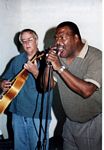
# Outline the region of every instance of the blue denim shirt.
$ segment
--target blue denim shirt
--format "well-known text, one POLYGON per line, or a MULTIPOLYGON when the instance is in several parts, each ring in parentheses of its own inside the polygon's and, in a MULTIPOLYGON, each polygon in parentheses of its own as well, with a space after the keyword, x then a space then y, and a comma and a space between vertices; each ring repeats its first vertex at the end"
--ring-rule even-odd
MULTIPOLYGON (((48 92, 42 93, 37 90, 36 83, 36 81, 32 74, 30 72, 28 76, 28 77, 24 85, 15 99, 13 99, 10 105, 9 110, 10 111, 19 115, 21 115, 27 117, 32 117, 34 115, 35 118, 39 118, 41 112, 42 114, 42 118, 46 118, 46 114, 47 100, 49 101, 48 116, 49 120, 51 117, 51 109, 52 99, 53 91, 51 90, 49 94, 48 92)), ((3 76, 3 79, 7 79, 10 80, 16 76, 23 68, 24 63, 27 62, 27 57, 26 53, 22 53, 14 58, 11 62, 9 66, 3 76)), ((39 64, 38 65, 39 67, 39 64)))

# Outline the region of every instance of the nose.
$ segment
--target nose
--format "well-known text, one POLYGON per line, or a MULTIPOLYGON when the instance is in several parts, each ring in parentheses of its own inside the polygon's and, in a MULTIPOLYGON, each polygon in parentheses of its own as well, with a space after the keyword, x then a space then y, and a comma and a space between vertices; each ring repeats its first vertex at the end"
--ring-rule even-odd
POLYGON ((56 45, 60 45, 61 41, 61 39, 59 37, 56 41, 56 45))
POLYGON ((26 46, 29 46, 29 41, 27 41, 26 44, 26 46))
POLYGON ((62 47, 64 44, 64 40, 63 42, 62 38, 58 38, 56 41, 56 45, 59 47, 62 47))
POLYGON ((25 47, 29 47, 30 45, 29 41, 24 41, 26 42, 22 45, 25 47))

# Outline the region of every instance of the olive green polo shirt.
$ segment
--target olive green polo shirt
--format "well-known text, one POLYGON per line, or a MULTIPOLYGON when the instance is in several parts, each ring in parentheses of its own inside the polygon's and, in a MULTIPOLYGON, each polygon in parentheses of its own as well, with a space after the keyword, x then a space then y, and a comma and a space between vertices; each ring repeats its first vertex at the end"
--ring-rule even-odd
POLYGON ((102 80, 102 62, 101 64, 102 56, 101 51, 96 48, 89 46, 88 45, 86 42, 78 57, 76 57, 74 61, 69 65, 66 64, 66 62, 65 58, 60 58, 61 61, 64 66, 74 75, 81 79, 87 81, 85 82, 90 82, 94 84, 98 87, 96 91, 89 97, 85 99, 73 91, 69 88, 67 86, 57 73, 56 75, 55 73, 57 80, 57 82, 61 99, 62 104, 65 112, 68 118, 74 121, 81 122, 85 122, 91 119, 100 113, 101 113, 102 109, 102 104, 101 106, 102 100, 102 92, 101 88, 102 80))

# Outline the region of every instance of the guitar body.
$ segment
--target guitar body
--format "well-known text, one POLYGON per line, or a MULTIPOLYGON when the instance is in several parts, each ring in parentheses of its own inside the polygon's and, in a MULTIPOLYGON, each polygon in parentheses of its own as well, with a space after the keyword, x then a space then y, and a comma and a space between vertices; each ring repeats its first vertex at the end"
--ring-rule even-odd
POLYGON ((4 94, 0 100, 0 113, 4 112, 5 110, 11 102, 18 94, 19 92, 22 88, 25 83, 25 82, 28 77, 28 71, 27 70, 23 70, 23 71, 19 73, 17 77, 13 83, 10 89, 4 94))

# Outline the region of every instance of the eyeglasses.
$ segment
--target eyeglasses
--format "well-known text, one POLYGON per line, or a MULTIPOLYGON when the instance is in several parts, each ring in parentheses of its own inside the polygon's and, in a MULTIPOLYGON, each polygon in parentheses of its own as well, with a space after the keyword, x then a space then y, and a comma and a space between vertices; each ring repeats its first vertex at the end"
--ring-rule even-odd
POLYGON ((27 39, 23 39, 22 38, 21 43, 24 45, 28 43, 30 44, 34 42, 34 38, 32 37, 27 39))

